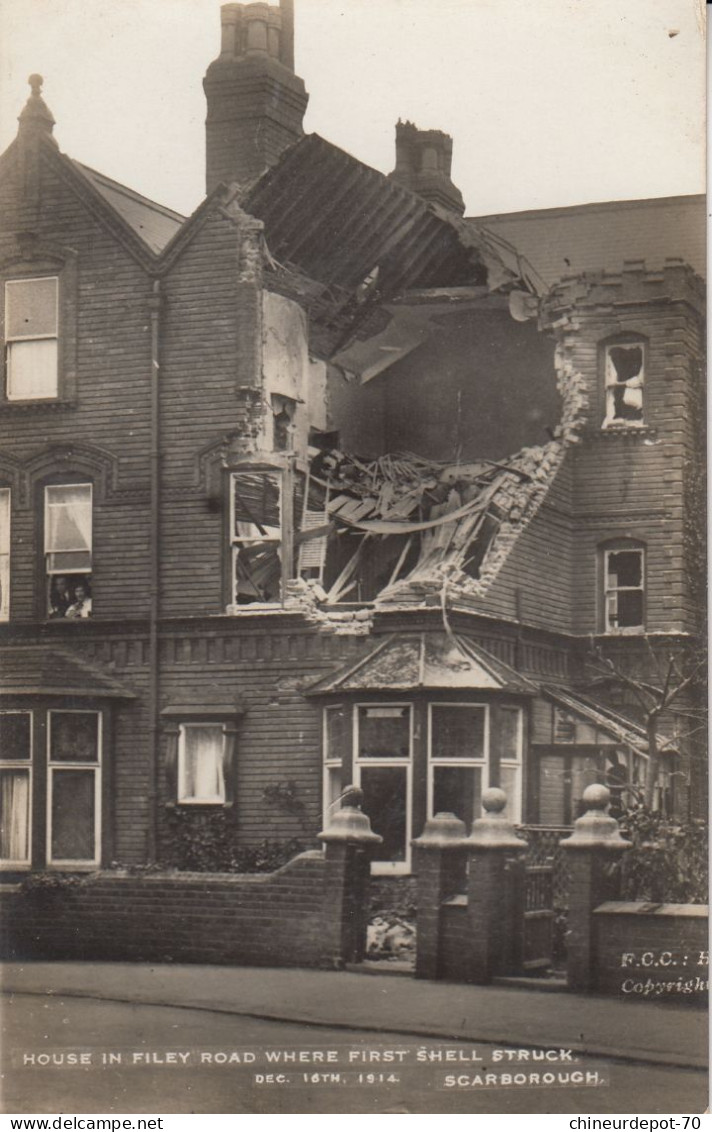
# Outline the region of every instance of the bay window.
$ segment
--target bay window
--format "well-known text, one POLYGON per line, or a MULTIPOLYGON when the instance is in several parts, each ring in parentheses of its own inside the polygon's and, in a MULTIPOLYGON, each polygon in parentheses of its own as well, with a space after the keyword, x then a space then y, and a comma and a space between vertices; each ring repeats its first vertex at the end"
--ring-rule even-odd
POLYGON ((101 860, 102 811, 103 712, 95 710, 35 707, 31 709, 11 708, 0 710, 0 867, 7 871, 27 869, 31 866, 78 870, 98 867, 101 860), (40 817, 39 828, 33 829, 33 814, 40 817))
POLYGON ((338 801, 345 787, 349 784, 344 773, 344 761, 348 766, 351 761, 351 734, 352 724, 350 710, 342 705, 325 708, 323 723, 323 751, 324 755, 323 774, 323 819, 325 829, 338 807, 338 801))
POLYGON ((351 781, 364 792, 362 807, 383 843, 374 850, 372 872, 377 875, 407 874, 411 866, 411 839, 420 835, 426 820, 441 812, 453 813, 463 821, 467 830, 482 815, 481 798, 488 786, 500 785, 507 794, 506 816, 515 823, 522 820, 524 708, 492 699, 488 703, 418 699, 411 703, 375 701, 325 706, 323 712, 323 777, 324 825, 326 829, 337 808, 340 795, 351 781))
POLYGON ((31 859, 31 803, 32 781, 32 713, 28 711, 1 711, 0 716, 0 863, 4 867, 28 867, 31 859))
POLYGON ((356 705, 355 715, 354 782, 364 793, 363 810, 370 817, 372 829, 384 839, 374 852, 373 873, 402 873, 410 870, 412 763, 412 710, 409 705, 397 704, 356 705))
POLYGON ((47 831, 48 863, 63 866, 98 865, 100 857, 101 783, 101 714, 94 711, 54 710, 48 712, 48 824, 47 831))
POLYGON ((452 812, 469 827, 474 819, 480 816, 482 791, 488 787, 489 720, 487 707, 483 705, 451 704, 429 704, 428 815, 432 816, 439 812, 452 812))

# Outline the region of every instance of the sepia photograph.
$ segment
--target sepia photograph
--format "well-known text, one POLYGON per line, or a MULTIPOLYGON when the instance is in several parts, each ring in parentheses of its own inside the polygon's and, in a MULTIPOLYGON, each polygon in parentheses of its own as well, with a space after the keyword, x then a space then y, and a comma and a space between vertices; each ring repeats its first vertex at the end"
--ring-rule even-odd
POLYGON ((170 1114, 570 1114, 583 1129, 590 1114, 690 1114, 668 1128, 697 1130, 708 1103, 705 5, 698 0, 255 0, 0 0, 0 1022, 0 1113, 51 1116, 45 1127, 170 1129, 170 1114))

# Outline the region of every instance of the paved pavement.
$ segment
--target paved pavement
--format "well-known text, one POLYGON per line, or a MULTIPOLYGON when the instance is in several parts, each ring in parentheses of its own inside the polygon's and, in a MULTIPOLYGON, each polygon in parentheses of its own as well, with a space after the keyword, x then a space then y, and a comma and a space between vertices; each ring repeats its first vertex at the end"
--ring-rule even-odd
POLYGON ((165 964, 35 962, 4 964, 1 989, 10 992, 191 1008, 252 1018, 347 1029, 486 1042, 509 1047, 567 1048, 581 1054, 661 1065, 706 1068, 707 1015, 698 1008, 670 1003, 631 1001, 497 986, 481 987, 425 981, 387 975, 277 968, 246 968, 165 964))

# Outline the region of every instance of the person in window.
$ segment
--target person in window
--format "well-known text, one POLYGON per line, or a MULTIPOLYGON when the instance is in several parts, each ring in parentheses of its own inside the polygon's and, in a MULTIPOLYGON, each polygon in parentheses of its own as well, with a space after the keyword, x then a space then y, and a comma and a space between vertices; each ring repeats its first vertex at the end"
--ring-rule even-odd
POLYGON ((57 576, 54 580, 50 592, 50 609, 49 618, 53 619, 65 617, 68 609, 72 604, 74 600, 71 593, 67 578, 64 576, 57 576))
POLYGON ((82 581, 76 583, 75 588, 75 599, 73 603, 69 605, 64 615, 67 618, 87 618, 91 616, 92 608, 92 602, 87 583, 82 581))

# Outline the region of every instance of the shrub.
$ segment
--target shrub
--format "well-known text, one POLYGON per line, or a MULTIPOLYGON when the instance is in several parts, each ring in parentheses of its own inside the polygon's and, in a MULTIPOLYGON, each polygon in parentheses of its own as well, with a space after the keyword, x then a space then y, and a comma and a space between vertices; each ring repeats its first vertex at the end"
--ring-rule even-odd
POLYGON ((162 838, 161 865, 183 871, 210 872, 236 872, 259 873, 274 871, 308 846, 299 839, 277 840, 266 839, 255 846, 242 846, 235 844, 235 820, 223 811, 198 814, 176 809, 167 816, 165 829, 162 838))
POLYGON ((677 821, 639 806, 625 810, 619 819, 622 835, 633 843, 633 847, 624 854, 621 863, 621 898, 658 903, 682 903, 705 904, 708 898, 708 840, 706 824, 698 819, 677 821))

